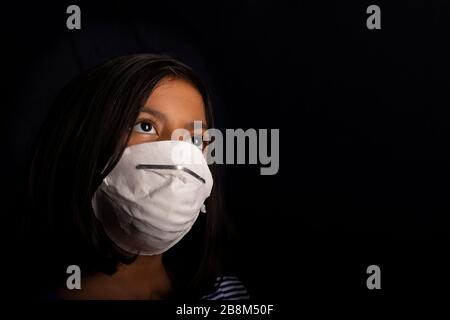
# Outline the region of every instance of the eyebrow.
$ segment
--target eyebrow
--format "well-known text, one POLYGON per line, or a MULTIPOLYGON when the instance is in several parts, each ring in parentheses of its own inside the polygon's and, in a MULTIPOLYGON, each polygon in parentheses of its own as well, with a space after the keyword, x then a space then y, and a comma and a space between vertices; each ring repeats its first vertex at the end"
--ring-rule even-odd
MULTIPOLYGON (((143 112, 147 113, 156 117, 161 121, 165 123, 166 121, 167 123, 167 116, 163 113, 159 111, 155 110, 150 107, 145 106, 141 108, 140 111, 143 112)), ((188 128, 189 129, 194 127, 194 122, 192 121, 190 122, 185 123, 184 128, 188 128)), ((208 126, 206 122, 202 121, 202 129, 208 129, 208 126)))

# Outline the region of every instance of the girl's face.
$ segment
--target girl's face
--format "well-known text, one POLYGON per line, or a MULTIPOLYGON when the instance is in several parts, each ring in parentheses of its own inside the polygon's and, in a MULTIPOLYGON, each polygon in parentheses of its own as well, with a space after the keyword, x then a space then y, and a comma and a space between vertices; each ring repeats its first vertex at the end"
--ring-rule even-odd
POLYGON ((141 109, 134 126, 127 146, 149 142, 165 140, 171 140, 173 130, 181 128, 186 129, 190 132, 192 138, 192 142, 197 145, 201 142, 201 137, 194 136, 194 121, 202 121, 203 128, 206 128, 205 106, 200 92, 191 84, 187 80, 172 78, 164 78, 155 88, 141 109))

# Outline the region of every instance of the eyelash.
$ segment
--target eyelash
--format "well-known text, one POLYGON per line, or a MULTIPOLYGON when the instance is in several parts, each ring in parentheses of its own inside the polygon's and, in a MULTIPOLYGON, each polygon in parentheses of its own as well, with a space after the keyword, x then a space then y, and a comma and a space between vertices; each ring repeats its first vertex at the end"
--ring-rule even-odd
POLYGON ((132 130, 133 130, 141 134, 152 135, 157 135, 158 133, 156 129, 156 127, 150 120, 146 119, 140 119, 142 120, 138 120, 132 128, 132 130), (151 129, 155 131, 155 133, 145 132, 137 131, 136 126, 141 125, 143 124, 147 124, 151 126, 151 129))
MULTIPOLYGON (((149 124, 155 132, 156 133, 137 132, 141 134, 152 135, 158 135, 158 133, 156 129, 156 126, 150 120, 146 119, 139 119, 141 120, 137 120, 137 121, 133 127, 130 129, 135 130, 136 130, 135 127, 142 124, 149 124)), ((206 141, 202 140, 202 145, 196 147, 200 147, 198 148, 203 149, 211 143, 211 141, 206 141)), ((191 139, 197 136, 193 135, 192 134, 191 139)), ((194 142, 193 144, 195 145, 194 142)))

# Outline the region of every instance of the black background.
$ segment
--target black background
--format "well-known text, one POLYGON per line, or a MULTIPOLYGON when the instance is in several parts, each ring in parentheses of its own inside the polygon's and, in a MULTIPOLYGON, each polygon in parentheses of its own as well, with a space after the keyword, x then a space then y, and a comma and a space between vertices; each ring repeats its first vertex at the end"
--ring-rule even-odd
MULTIPOLYGON (((4 106, 4 138, 5 183, 13 192, 16 179, 23 171, 23 160, 50 100, 63 84, 84 69, 117 55, 139 52, 165 52, 177 56, 198 70, 211 83, 220 128, 280 128, 280 170, 276 176, 261 176, 257 165, 226 165, 226 204, 240 232, 239 242, 235 244, 240 273, 253 298, 268 301, 298 301, 332 299, 361 299, 369 303, 406 295, 425 296, 434 293, 444 293, 448 283, 449 205, 450 77, 450 1, 247 1, 155 1, 61 2, 53 4, 12 2, 2 4, 2 35, 4 106), (66 30, 66 7, 77 3, 81 8, 82 30, 66 30), (381 266, 381 290, 369 291, 366 286, 366 267, 372 264, 381 266), (366 9, 371 3, 381 6, 382 30, 368 30, 366 9)), ((13 204, 2 213, 9 217, 14 215, 13 204)))

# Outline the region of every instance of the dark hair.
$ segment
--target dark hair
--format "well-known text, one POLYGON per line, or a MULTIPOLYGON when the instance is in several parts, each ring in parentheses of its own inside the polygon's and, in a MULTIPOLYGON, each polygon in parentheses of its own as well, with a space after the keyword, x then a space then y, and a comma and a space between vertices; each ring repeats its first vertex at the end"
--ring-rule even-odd
MULTIPOLYGON (((116 164, 126 146, 128 139, 123 139, 124 135, 128 136, 140 109, 159 81, 166 77, 185 79, 197 88, 203 97, 208 127, 214 126, 210 99, 206 87, 197 75, 187 66, 171 57, 152 54, 135 54, 112 59, 79 75, 63 89, 48 112, 35 146, 35 151, 31 161, 27 192, 28 213, 26 223, 35 248, 36 258, 43 262, 41 273, 44 289, 49 290, 62 284, 67 276, 66 271, 67 265, 78 264, 85 274, 101 273, 114 274, 118 263, 131 263, 136 257, 125 253, 115 246, 106 235, 102 226, 94 216, 91 204, 92 196, 104 178, 116 164)), ((207 202, 208 213, 200 217, 186 237, 162 256, 177 294, 201 294, 201 289, 208 286, 221 269, 220 247, 221 227, 225 225, 221 202, 217 171, 212 167, 214 182, 212 193, 207 202)))

